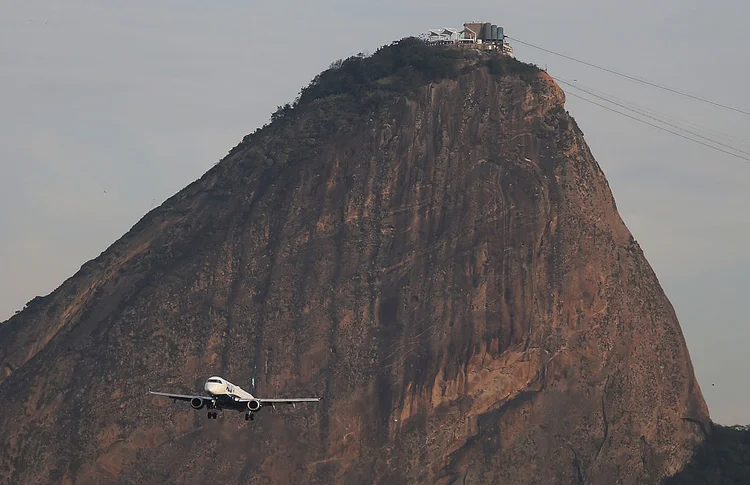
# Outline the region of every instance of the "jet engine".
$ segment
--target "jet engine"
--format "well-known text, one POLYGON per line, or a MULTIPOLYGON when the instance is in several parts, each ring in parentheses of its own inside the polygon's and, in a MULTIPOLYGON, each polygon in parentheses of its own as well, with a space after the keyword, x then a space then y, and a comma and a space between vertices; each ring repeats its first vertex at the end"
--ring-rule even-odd
POLYGON ((261 404, 260 401, 256 400, 252 400, 248 401, 247 406, 250 411, 257 411, 261 408, 261 404))
POLYGON ((196 397, 191 399, 190 403, 193 408, 197 410, 199 410, 203 408, 205 404, 203 399, 196 397))

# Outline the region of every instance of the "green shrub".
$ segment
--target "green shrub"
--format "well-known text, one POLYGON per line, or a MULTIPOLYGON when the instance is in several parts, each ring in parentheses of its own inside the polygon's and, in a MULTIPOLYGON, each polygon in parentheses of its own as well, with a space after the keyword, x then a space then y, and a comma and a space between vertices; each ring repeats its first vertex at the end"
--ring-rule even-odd
POLYGON ((518 75, 524 80, 529 81, 541 71, 539 67, 533 64, 529 64, 519 61, 515 58, 499 55, 492 55, 485 63, 490 73, 497 76, 501 76, 514 74, 518 75))

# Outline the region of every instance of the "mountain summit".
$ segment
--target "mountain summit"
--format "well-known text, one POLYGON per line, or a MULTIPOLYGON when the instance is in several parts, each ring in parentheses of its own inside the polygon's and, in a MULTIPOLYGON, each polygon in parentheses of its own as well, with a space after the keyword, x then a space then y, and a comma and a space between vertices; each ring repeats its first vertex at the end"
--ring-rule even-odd
POLYGON ((499 54, 430 46, 411 38, 333 65, 314 79, 293 103, 279 108, 269 124, 249 135, 210 171, 148 214, 120 239, 46 297, 36 299, 0 327, 1 483, 35 484, 162 483, 459 484, 501 483, 656 484, 683 468, 711 423, 675 313, 644 255, 619 216, 608 183, 564 105, 564 93, 544 71, 499 54), (208 375, 221 375, 240 385, 255 377, 259 396, 318 395, 323 401, 312 406, 262 411, 252 424, 233 414, 209 421, 204 412, 147 395, 148 389, 196 394, 208 375))

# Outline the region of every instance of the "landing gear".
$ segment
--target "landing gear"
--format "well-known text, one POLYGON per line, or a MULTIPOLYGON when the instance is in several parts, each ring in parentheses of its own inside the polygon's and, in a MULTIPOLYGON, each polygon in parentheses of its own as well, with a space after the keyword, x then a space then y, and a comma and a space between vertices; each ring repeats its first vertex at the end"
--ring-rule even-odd
POLYGON ((217 419, 217 413, 215 412, 210 412, 209 410, 208 415, 208 419, 217 419))
POLYGON ((254 415, 251 413, 247 413, 245 416, 245 420, 254 420, 254 415))

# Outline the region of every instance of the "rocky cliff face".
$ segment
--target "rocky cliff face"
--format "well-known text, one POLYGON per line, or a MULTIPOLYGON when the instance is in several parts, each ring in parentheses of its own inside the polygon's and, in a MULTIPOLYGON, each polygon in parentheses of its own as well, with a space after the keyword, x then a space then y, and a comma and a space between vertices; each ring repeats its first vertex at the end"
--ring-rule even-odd
POLYGON ((682 468, 700 441, 709 418, 676 317, 645 257, 617 213, 610 189, 573 119, 564 110, 564 94, 548 75, 511 60, 445 52, 400 42, 366 59, 351 60, 312 82, 296 107, 281 109, 273 123, 248 137, 211 171, 147 215, 124 236, 55 291, 0 326, 1 482, 27 484, 160 483, 489 483, 654 484, 682 468), (216 422, 182 404, 147 396, 147 389, 196 394, 208 375, 219 374, 242 386, 256 367, 260 396, 320 395, 322 403, 262 413, 251 424, 232 412, 216 422), (394 72, 376 75, 379 62, 394 72))

